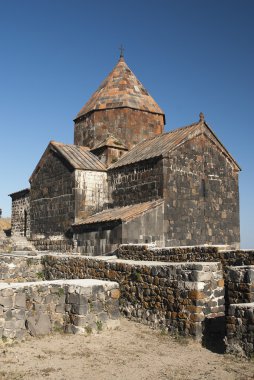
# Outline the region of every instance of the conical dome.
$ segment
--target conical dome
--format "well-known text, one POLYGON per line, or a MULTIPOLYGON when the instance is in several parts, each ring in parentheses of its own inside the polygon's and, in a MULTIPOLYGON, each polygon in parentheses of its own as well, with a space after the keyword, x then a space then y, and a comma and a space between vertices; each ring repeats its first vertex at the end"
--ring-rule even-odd
POLYGON ((165 121, 165 116, 162 110, 149 94, 126 64, 123 57, 120 57, 118 63, 85 105, 80 111, 75 119, 74 144, 93 148, 97 146, 110 134, 114 135, 119 140, 130 149, 139 142, 143 140, 163 132, 165 121))
POLYGON ((127 65, 123 57, 121 57, 117 64, 90 99, 79 112, 76 118, 78 118, 92 111, 110 109, 127 107, 130 108, 163 115, 164 113, 148 92, 127 65))

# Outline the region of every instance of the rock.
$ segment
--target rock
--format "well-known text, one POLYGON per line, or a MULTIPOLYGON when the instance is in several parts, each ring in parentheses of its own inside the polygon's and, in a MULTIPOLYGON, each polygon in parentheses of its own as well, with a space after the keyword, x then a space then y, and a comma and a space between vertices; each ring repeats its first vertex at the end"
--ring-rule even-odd
POLYGON ((40 314, 34 317, 29 317, 26 321, 26 326, 31 335, 34 336, 46 335, 50 333, 51 331, 51 323, 48 315, 43 313, 38 313, 40 314))

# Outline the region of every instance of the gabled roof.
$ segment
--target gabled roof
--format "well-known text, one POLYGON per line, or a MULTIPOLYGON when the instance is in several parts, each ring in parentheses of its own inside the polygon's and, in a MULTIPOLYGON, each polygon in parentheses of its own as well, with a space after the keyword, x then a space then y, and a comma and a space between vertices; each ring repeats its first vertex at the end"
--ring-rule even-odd
POLYGON ((91 151, 96 150, 103 147, 111 147, 125 150, 129 150, 128 149, 119 139, 112 135, 108 135, 106 139, 104 141, 100 142, 91 149, 91 151))
POLYGON ((76 145, 59 143, 59 142, 52 141, 51 144, 69 163, 74 169, 103 171, 106 170, 105 165, 99 160, 97 156, 90 152, 88 147, 85 147, 76 145))
POLYGON ((71 165, 73 169, 87 170, 98 171, 106 171, 106 167, 94 154, 89 151, 89 148, 70 144, 65 144, 53 141, 51 141, 42 156, 40 160, 30 178, 30 182, 33 177, 38 171, 42 165, 47 155, 51 151, 56 152, 59 156, 63 158, 71 165))
POLYGON ((133 164, 133 163, 153 158, 166 156, 175 149, 182 144, 196 136, 203 134, 207 136, 211 139, 229 160, 239 170, 241 170, 238 164, 220 141, 216 136, 212 130, 204 120, 203 115, 199 122, 180 128, 174 130, 167 133, 164 133, 143 141, 139 143, 123 156, 115 163, 114 163, 107 169, 112 169, 127 165, 133 164))
POLYGON ((111 73, 109 74, 89 100, 80 111, 76 117, 76 119, 92 111, 126 107, 164 115, 164 113, 130 69, 125 62, 123 57, 120 57, 119 61, 111 73))
POLYGON ((104 210, 104 211, 97 213, 81 221, 73 224, 74 228, 75 226, 99 223, 116 221, 127 222, 160 205, 163 204, 163 199, 131 205, 127 206, 104 210))

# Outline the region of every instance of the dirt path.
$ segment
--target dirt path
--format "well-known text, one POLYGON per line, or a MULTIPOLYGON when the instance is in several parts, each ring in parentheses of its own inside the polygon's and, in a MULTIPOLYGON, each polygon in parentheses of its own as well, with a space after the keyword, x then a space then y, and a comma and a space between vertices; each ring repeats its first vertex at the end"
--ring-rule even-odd
POLYGON ((41 379, 64 380, 109 380, 113 379, 124 380, 142 380, 193 379, 234 379, 241 380, 254 379, 254 362, 243 359, 236 359, 230 356, 215 354, 203 348, 197 343, 183 339, 175 339, 164 335, 145 326, 122 319, 120 329, 113 331, 107 331, 87 337, 75 335, 58 334, 41 338, 30 338, 24 342, 8 346, 0 346, 0 380, 28 380, 41 379))

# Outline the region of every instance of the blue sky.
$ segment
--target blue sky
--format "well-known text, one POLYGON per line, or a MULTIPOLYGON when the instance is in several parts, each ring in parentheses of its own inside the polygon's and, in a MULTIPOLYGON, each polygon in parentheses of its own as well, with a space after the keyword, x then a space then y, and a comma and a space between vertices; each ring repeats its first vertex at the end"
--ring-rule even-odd
POLYGON ((177 0, 96 1, 74 0, 0 0, 0 117, 1 137, 0 160, 0 204, 4 216, 9 216, 11 208, 9 193, 28 187, 28 179, 49 141, 53 140, 73 143, 73 118, 117 62, 121 43, 125 46, 125 58, 127 63, 165 112, 167 122, 166 131, 198 121, 200 111, 204 112, 206 120, 242 168, 240 175, 241 242, 242 248, 254 248, 253 218, 254 214, 254 181, 253 177, 254 165, 253 145, 254 137, 254 1, 250 0, 177 0))

